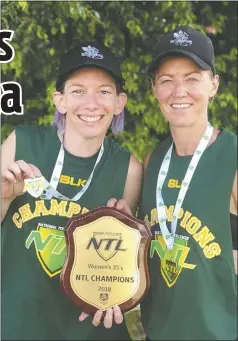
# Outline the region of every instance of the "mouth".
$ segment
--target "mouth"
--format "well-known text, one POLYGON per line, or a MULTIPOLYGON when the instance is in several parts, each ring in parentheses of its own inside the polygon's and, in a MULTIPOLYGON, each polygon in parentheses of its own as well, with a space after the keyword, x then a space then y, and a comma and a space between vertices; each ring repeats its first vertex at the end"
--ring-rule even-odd
POLYGON ((79 119, 83 121, 84 122, 89 123, 87 124, 92 124, 100 121, 104 116, 89 116, 81 115, 77 115, 79 119))
POLYGON ((189 103, 174 103, 170 105, 173 109, 177 110, 186 109, 190 108, 193 104, 189 103))

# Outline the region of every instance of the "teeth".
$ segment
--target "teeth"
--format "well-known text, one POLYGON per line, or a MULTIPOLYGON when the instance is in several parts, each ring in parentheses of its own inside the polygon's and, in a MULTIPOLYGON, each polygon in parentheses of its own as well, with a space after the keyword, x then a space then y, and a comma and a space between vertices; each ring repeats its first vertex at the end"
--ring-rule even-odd
POLYGON ((191 106, 191 104, 172 104, 171 106, 174 108, 178 109, 183 108, 187 108, 191 106))
POLYGON ((100 120, 101 118, 101 116, 90 117, 88 116, 80 116, 80 119, 84 120, 82 121, 91 122, 95 122, 100 120))

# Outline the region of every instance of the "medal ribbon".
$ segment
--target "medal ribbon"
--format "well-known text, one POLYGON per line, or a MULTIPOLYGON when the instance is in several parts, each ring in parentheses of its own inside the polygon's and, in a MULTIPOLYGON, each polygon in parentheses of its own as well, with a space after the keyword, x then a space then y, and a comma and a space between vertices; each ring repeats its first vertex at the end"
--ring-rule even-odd
POLYGON ((39 197, 42 199, 46 199, 50 200, 53 197, 63 200, 72 201, 78 201, 87 190, 92 180, 95 170, 101 159, 104 152, 104 147, 102 143, 96 162, 93 169, 85 185, 73 198, 69 198, 63 195, 57 191, 57 188, 63 167, 65 153, 63 143, 63 135, 61 138, 61 145, 60 149, 55 165, 51 178, 50 183, 43 177, 34 179, 25 179, 25 187, 29 194, 35 197, 39 197))
POLYGON ((173 247, 175 235, 179 213, 188 189, 193 176, 199 161, 209 142, 212 136, 213 128, 209 123, 205 132, 199 143, 191 160, 183 180, 181 186, 177 199, 174 210, 171 225, 171 233, 168 229, 166 221, 166 212, 164 203, 162 195, 162 188, 168 172, 172 154, 173 146, 173 142, 166 154, 161 165, 157 180, 156 195, 156 202, 158 219, 163 237, 168 249, 172 249, 173 247))

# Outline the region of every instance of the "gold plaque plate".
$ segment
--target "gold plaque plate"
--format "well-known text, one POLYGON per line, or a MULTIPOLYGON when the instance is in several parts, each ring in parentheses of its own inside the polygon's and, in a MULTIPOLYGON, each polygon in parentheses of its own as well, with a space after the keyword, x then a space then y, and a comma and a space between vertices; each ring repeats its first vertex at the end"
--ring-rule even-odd
POLYGON ((66 237, 67 253, 66 260, 61 275, 61 283, 65 292, 74 303, 82 307, 84 311, 92 314, 99 310, 103 311, 118 304, 123 312, 131 309, 139 303, 148 290, 149 282, 147 263, 147 250, 151 238, 151 234, 144 222, 132 217, 113 208, 101 207, 82 215, 73 216, 69 221, 65 229, 66 237))

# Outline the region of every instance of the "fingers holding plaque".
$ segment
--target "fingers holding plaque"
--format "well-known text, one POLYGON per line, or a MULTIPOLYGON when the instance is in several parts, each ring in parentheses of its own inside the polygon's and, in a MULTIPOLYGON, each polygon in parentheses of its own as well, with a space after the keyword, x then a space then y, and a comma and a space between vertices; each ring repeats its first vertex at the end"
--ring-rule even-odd
POLYGON ((151 238, 151 233, 144 222, 122 212, 114 208, 100 207, 82 215, 75 215, 68 222, 65 230, 67 250, 67 254, 64 266, 61 275, 61 284, 66 294, 74 303, 82 308, 86 313, 93 314, 98 310, 106 311, 107 309, 116 305, 120 306, 122 312, 130 310, 140 302, 147 292, 149 285, 149 278, 147 266, 147 252, 151 238))

